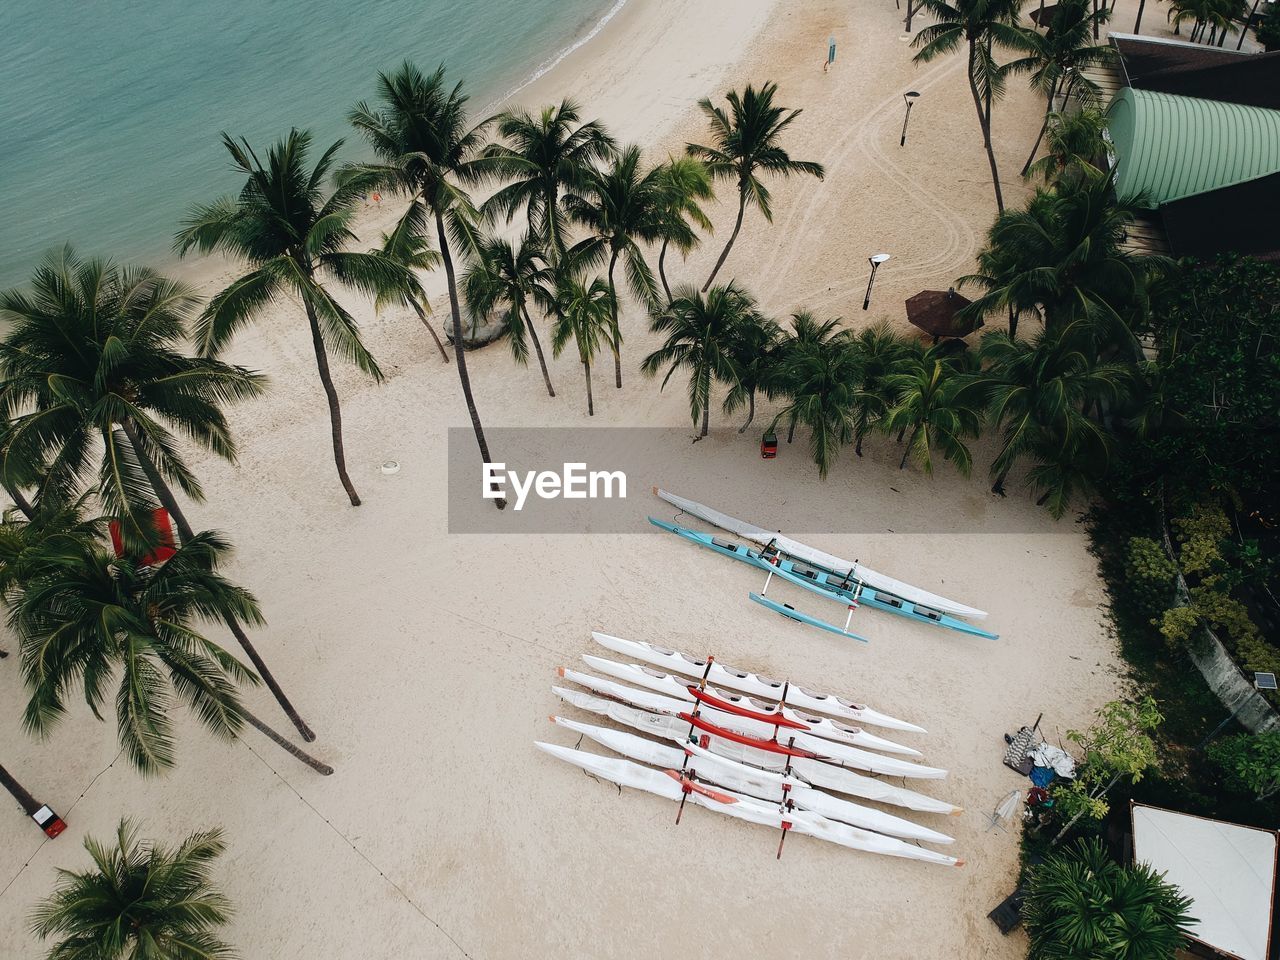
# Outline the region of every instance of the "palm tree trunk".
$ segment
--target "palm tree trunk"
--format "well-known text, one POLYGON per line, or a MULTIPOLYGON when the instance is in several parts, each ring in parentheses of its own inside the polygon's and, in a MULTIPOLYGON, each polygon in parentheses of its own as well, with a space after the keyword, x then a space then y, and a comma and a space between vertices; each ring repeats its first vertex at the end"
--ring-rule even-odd
POLYGON ((34 509, 17 487, 6 484, 4 488, 6 492, 13 501, 17 509, 29 520, 34 519, 34 509))
POLYGON ((669 241, 664 239, 662 243, 658 260, 658 272, 667 300, 669 305, 673 298, 665 272, 665 259, 668 249, 669 241))
POLYGON ((707 437, 709 430, 709 411, 710 407, 709 384, 708 382, 708 390, 706 400, 703 405, 702 413, 701 428, 699 439, 707 437))
POLYGON ((1140 30, 1140 26, 1145 7, 1146 0, 1139 0, 1139 5, 1133 30, 1133 34, 1138 34, 1140 30))
POLYGON ((1009 335, 1011 339, 1016 339, 1017 329, 1020 313, 1010 304, 1008 324, 1009 335))
POLYGON ((911 436, 905 447, 904 452, 899 465, 900 470, 904 469, 909 457, 915 440, 921 429, 921 425, 917 425, 912 431, 911 436))
POLYGON ((976 39, 970 39, 969 83, 983 136, 984 145, 988 158, 992 176, 998 211, 1003 214, 1004 206, 996 160, 991 140, 990 98, 989 91, 986 101, 987 107, 984 112, 983 97, 979 91, 974 73, 976 58, 976 39))
POLYGON ((520 304, 519 308, 523 314, 526 327, 530 333, 535 351, 549 396, 554 398, 556 395, 550 379, 539 337, 536 328, 524 306, 520 304))
POLYGON ((793 442, 794 433, 797 423, 797 419, 793 416, 789 423, 787 438, 787 443, 790 444, 793 442))
POLYGON ((616 388, 620 389, 622 385, 622 374, 620 358, 620 330, 618 312, 618 301, 616 289, 614 282, 614 274, 618 253, 616 249, 612 253, 610 259, 607 278, 611 296, 611 347, 615 362, 615 368, 616 388))
POLYGON ((1006 467, 999 472, 991 487, 991 492, 1002 497, 1007 496, 1004 485, 1011 467, 1006 467))
POLYGON ((588 413, 592 418, 594 415, 594 410, 592 390, 591 371, 590 361, 586 360, 582 360, 585 377, 588 413))
POLYGON ((1021 171, 1021 175, 1025 177, 1034 160, 1047 128, 1049 117, 1052 112, 1054 99, 1057 92, 1058 82, 1054 82, 1048 96, 1048 102, 1044 119, 1030 153, 1021 171))
POLYGON ((743 425, 739 428, 738 433, 742 434, 750 427, 755 415, 755 390, 748 391, 748 415, 746 420, 743 425))
POLYGON ((284 738, 254 715, 241 707, 239 713, 244 719, 283 749, 308 766, 322 775, 329 776, 334 772, 332 767, 311 756, 284 738))
POLYGON ((361 501, 347 473, 342 430, 342 420, 339 399, 332 380, 323 339, 314 309, 309 302, 304 302, 311 331, 318 372, 326 398, 330 415, 332 444, 335 464, 342 485, 348 496, 352 506, 359 506, 361 501))
MULTIPOLYGON (((191 526, 180 508, 172 491, 143 447, 135 423, 128 419, 123 422, 122 427, 133 449, 141 467, 158 499, 173 519, 183 543, 189 542, 195 535, 191 526)), ((300 716, 237 621, 228 615, 224 621, 253 664, 255 669, 274 696, 281 708, 306 742, 313 742, 316 738, 310 727, 300 716)))
POLYGON ((430 334, 440 353, 443 362, 449 363, 450 359, 442 340, 419 303, 413 299, 409 299, 409 302, 417 314, 419 318, 430 334))
MULTIPOLYGON (((461 318, 454 267, 442 214, 438 209, 435 213, 440 253, 445 267, 452 319, 453 337, 459 377, 465 401, 481 455, 483 463, 488 464, 492 461, 472 392, 466 364, 461 318)), ((496 498, 494 504, 501 511, 507 504, 505 498, 496 498)))
POLYGON ((1042 19, 1045 5, 1044 0, 1040 0, 1038 11, 1036 18, 1036 27, 1043 29, 1042 19))
POLYGON ((0 782, 13 796, 28 816, 33 816, 42 805, 0 764, 0 782))
POLYGON ((740 199, 738 212, 734 228, 724 248, 711 273, 703 287, 701 292, 705 293, 711 285, 726 259, 740 231, 744 218, 747 194, 740 186, 740 199))
POLYGON ((1241 50, 1243 42, 1259 6, 1262 0, 1254 0, 1253 4, 1242 28, 1240 32, 1240 36, 1236 47, 1237 51, 1241 50))

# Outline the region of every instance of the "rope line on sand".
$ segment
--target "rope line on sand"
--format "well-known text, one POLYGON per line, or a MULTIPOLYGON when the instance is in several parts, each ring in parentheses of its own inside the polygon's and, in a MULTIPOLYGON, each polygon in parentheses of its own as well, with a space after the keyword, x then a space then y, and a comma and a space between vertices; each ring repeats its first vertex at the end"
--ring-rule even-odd
MULTIPOLYGON (((68 808, 66 812, 68 817, 75 808, 104 774, 114 766, 124 751, 122 747, 115 756, 99 773, 94 776, 68 808)), ((45 836, 31 854, 14 875, 0 890, 1 899, 36 858, 44 847, 52 838, 45 836)))
POLYGON ((314 814, 340 838, 407 902, 421 917, 430 923, 451 942, 461 955, 469 960, 474 960, 471 956, 454 937, 436 920, 432 917, 393 879, 389 876, 367 855, 313 805, 250 744, 242 740, 252 754, 314 814))

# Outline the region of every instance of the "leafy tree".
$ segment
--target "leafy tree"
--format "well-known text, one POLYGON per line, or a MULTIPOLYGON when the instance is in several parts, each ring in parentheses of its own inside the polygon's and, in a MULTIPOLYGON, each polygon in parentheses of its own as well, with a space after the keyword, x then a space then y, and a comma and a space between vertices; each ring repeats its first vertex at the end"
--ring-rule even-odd
POLYGON ((552 262, 557 262, 565 250, 564 225, 560 201, 565 192, 582 189, 589 170, 612 157, 617 145, 598 121, 581 122, 580 106, 573 99, 565 99, 557 106, 546 106, 536 115, 522 111, 509 111, 497 117, 497 131, 511 145, 493 144, 485 148, 484 155, 495 160, 495 174, 510 181, 484 203, 485 210, 503 213, 508 222, 522 209, 526 212, 529 233, 538 237, 552 262))
POLYGON ((528 235, 514 244, 502 238, 491 238, 481 243, 473 263, 462 280, 465 296, 472 316, 487 316, 497 311, 515 361, 523 365, 528 363, 528 340, 532 341, 549 396, 555 396, 535 323, 529 311, 530 302, 539 302, 552 296, 544 291, 552 282, 552 274, 535 237, 528 235))
POLYGON ((572 339, 584 369, 588 415, 594 417, 591 371, 591 365, 599 350, 602 340, 608 341, 612 328, 611 324, 613 313, 611 301, 613 294, 607 282, 599 277, 594 277, 587 283, 563 271, 556 287, 556 318, 552 333, 553 352, 558 357, 572 339))
MULTIPOLYGON (((769 396, 785 399, 786 403, 769 427, 771 431, 783 420, 804 426, 810 433, 810 449, 820 477, 825 480, 841 449, 854 439, 861 401, 862 356, 846 334, 836 333, 802 340, 782 351, 779 363, 767 382, 769 396)), ((805 330, 806 334, 816 333, 828 326, 824 324, 815 330, 805 330)))
POLYGON ((330 372, 328 354, 333 350, 379 383, 383 378, 380 368, 363 343, 354 317, 335 300, 324 281, 329 280, 377 298, 400 293, 410 286, 404 266, 380 252, 360 253, 348 249, 357 240, 350 228, 362 191, 347 186, 324 196, 323 187, 342 141, 334 142, 309 168, 310 134, 295 129, 269 149, 263 165, 246 140, 237 141, 223 133, 223 143, 246 182, 239 194, 193 209, 174 241, 179 253, 219 251, 250 266, 252 270, 215 295, 196 324, 195 335, 203 356, 215 356, 244 325, 257 318, 268 305, 289 293, 301 300, 308 320, 318 372, 328 404, 335 466, 352 506, 361 504, 346 468, 340 402, 330 372))
POLYGON ((1190 912, 1193 902, 1146 864, 1136 863, 1125 868, 1110 859, 1096 837, 1051 855, 1030 871, 1021 915, 1030 940, 1029 960, 1172 960, 1185 943, 1188 930, 1195 921, 1190 912))
MULTIPOLYGON (((466 190, 496 173, 495 160, 481 157, 484 133, 493 120, 485 119, 471 127, 467 112, 467 100, 460 83, 448 88, 443 65, 427 77, 407 61, 396 72, 378 74, 379 109, 361 101, 354 106, 347 119, 370 142, 377 162, 348 166, 343 173, 346 189, 361 193, 375 187, 409 197, 409 204, 393 232, 426 238, 434 225, 436 245, 446 274, 459 381, 483 463, 493 462, 472 391, 467 367, 457 277, 450 237, 464 253, 472 253, 478 245, 477 213, 466 190)), ((505 509, 506 499, 495 498, 495 507, 505 509)))
POLYGON ((693 157, 671 157, 659 169, 662 180, 662 189, 660 213, 662 242, 658 259, 658 272, 668 303, 673 298, 665 270, 665 264, 668 248, 672 246, 685 257, 700 243, 698 231, 712 232, 713 226, 699 202, 712 198, 714 193, 710 176, 705 166, 693 157))
POLYGON ((935 22, 921 30, 911 44, 920 49, 913 60, 917 63, 925 63, 962 48, 967 49, 967 76, 989 162, 998 210, 1003 213, 1004 205, 997 164, 991 138, 993 102, 1003 97, 1008 75, 1030 67, 1030 60, 1022 59, 1002 65, 996 62, 995 51, 998 46, 1018 53, 1026 53, 1030 47, 1029 31, 1017 25, 1022 0, 919 0, 918 5, 932 15, 935 22))
POLYGON ((1280 17, 1269 15, 1262 18, 1254 29, 1255 38, 1263 45, 1266 52, 1272 52, 1280 49, 1280 17))
POLYGON ((231 904, 212 882, 212 866, 227 849, 220 829, 193 833, 175 847, 140 840, 138 826, 127 818, 118 825, 114 845, 106 845, 88 836, 84 844, 93 861, 93 869, 78 871, 60 869, 56 891, 33 912, 32 929, 42 939, 56 939, 47 960, 233 960, 237 953, 219 938, 219 929, 231 919, 231 904))
POLYGON ((450 363, 450 357, 435 327, 428 318, 431 308, 426 292, 418 278, 418 271, 428 271, 437 267, 441 262, 440 254, 432 248, 429 237, 412 229, 402 220, 391 232, 382 234, 383 243, 380 252, 406 270, 407 287, 403 290, 375 298, 375 307, 380 310, 395 301, 408 305, 415 313, 430 335, 440 354, 443 362, 450 363))
POLYGON ((21 667, 30 695, 23 717, 24 725, 35 734, 46 734, 66 711, 66 699, 76 686, 82 687, 86 702, 97 718, 110 685, 117 684, 115 703, 120 743, 131 761, 142 773, 154 773, 174 765, 174 735, 170 714, 175 698, 186 704, 213 735, 230 740, 246 720, 320 773, 333 771, 286 742, 246 709, 235 686, 258 678, 221 647, 198 632, 196 623, 233 620, 250 624, 263 623, 255 598, 217 572, 231 548, 219 535, 205 531, 186 542, 163 564, 148 567, 131 558, 119 559, 96 542, 70 541, 11 597, 9 622, 21 642, 21 667))
POLYGON ((909 347, 906 341, 895 333, 888 321, 881 321, 859 331, 853 339, 853 343, 860 357, 860 389, 855 402, 854 450, 858 457, 863 456, 862 445, 865 438, 887 413, 889 408, 889 394, 885 381, 900 365, 907 356, 909 347))
POLYGON ((651 328, 654 333, 667 334, 664 344, 646 357, 641 370, 650 377, 667 367, 661 386, 665 386, 677 370, 687 370, 689 374, 688 388, 691 417, 695 425, 701 420, 700 440, 708 435, 711 386, 715 379, 734 386, 738 375, 734 360, 734 347, 745 325, 761 323, 753 297, 731 285, 713 288, 705 294, 689 285, 678 288, 672 302, 652 319, 651 328))
POLYGON ((602 170, 588 170, 581 189, 564 197, 564 206, 573 220, 586 228, 591 234, 572 248, 568 255, 576 267, 588 267, 607 261, 607 279, 611 291, 612 335, 616 388, 622 387, 620 351, 622 338, 617 314, 618 302, 615 267, 622 260, 631 292, 649 310, 656 310, 659 305, 655 281, 640 244, 661 241, 668 221, 667 180, 662 168, 642 169, 640 147, 628 145, 602 170))
MULTIPOLYGON (((791 314, 792 331, 782 333, 776 348, 776 361, 772 366, 763 384, 769 396, 786 393, 785 361, 798 355, 811 346, 820 346, 834 339, 849 340, 849 331, 840 329, 841 321, 839 317, 820 321, 810 311, 802 310, 791 314)), ((794 431, 798 421, 795 416, 788 416, 787 443, 793 442, 794 431)))
POLYGON ((882 381, 883 388, 892 399, 892 405, 885 415, 883 427, 886 431, 907 431, 907 441, 899 467, 903 468, 912 456, 927 474, 932 474, 935 449, 946 460, 951 461, 964 476, 970 472, 973 457, 964 440, 977 436, 981 425, 979 408, 967 394, 961 373, 935 350, 918 349, 907 354, 882 381))
POLYGON ((1280 793, 1280 729, 1265 732, 1231 736, 1210 745, 1207 750, 1208 756, 1225 772, 1227 785, 1233 790, 1252 793, 1261 801, 1280 793))
POLYGON ((1082 107, 1093 107, 1102 95, 1100 89, 1086 71, 1111 61, 1115 57, 1110 45, 1090 43, 1093 25, 1109 20, 1110 11, 1105 5, 1090 10, 1089 0, 1067 0, 1054 6, 1045 32, 1030 31, 1026 34, 1031 72, 1030 80, 1032 87, 1047 98, 1045 118, 1022 171, 1025 177, 1033 162, 1058 97, 1063 97, 1062 111, 1066 113, 1066 104, 1073 95, 1082 107))
POLYGON ((1079 747, 1083 755, 1078 765, 1075 778, 1054 788, 1053 796, 1063 814, 1070 818, 1051 843, 1055 846, 1083 815, 1100 821, 1110 810, 1106 797, 1112 788, 1123 779, 1136 784, 1149 769, 1158 765, 1156 747, 1151 735, 1164 718, 1151 697, 1145 697, 1136 702, 1113 701, 1100 708, 1093 724, 1085 731, 1069 730, 1066 737, 1079 747))
POLYGON ((711 145, 687 144, 687 154, 702 160, 713 179, 733 181, 738 189, 738 208, 734 229, 701 291, 705 293, 714 281, 739 234, 748 204, 757 207, 768 222, 772 222, 771 196, 761 177, 764 173, 787 177, 797 173, 823 178, 826 172, 819 162, 793 160, 780 143, 781 136, 803 111, 775 106, 773 101, 778 89, 776 83, 766 82, 758 90, 749 83, 742 93, 731 91, 726 95, 729 112, 705 98, 698 104, 709 119, 713 141, 711 145))

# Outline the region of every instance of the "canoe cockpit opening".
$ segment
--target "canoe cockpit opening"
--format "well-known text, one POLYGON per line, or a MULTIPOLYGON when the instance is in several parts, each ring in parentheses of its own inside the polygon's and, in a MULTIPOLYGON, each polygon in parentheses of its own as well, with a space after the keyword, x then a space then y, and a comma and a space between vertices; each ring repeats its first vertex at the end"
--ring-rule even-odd
POLYGON ((655 678, 662 679, 668 675, 663 672, 648 666, 643 665, 639 665, 641 670, 647 674, 655 678))
POLYGON ((887 594, 880 593, 877 598, 884 604, 898 609, 902 609, 904 605, 904 601, 897 597, 887 594))
POLYGON ((676 656, 678 655, 677 651, 665 648, 655 645, 651 645, 651 649, 665 656, 676 656))
POLYGON ((728 673, 733 676, 739 679, 746 679, 750 676, 748 673, 738 671, 727 668, 725 668, 728 673))
POLYGON ((711 542, 716 546, 731 551, 736 551, 738 545, 736 543, 722 539, 718 537, 712 537, 711 542))
POLYGON ((916 604, 913 609, 916 613, 936 622, 940 622, 942 618, 941 612, 916 604))
POLYGON ((758 675, 757 678, 760 682, 773 689, 779 689, 783 687, 783 683, 763 676, 758 675))

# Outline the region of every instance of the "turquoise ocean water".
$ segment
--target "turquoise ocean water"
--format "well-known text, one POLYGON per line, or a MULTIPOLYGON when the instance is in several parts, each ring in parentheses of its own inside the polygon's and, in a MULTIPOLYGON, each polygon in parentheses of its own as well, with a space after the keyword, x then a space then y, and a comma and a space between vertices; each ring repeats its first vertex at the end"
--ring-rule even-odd
POLYGON ((238 185, 218 136, 221 130, 248 137, 256 147, 296 126, 311 129, 319 146, 346 136, 345 157, 360 156, 364 146, 342 119, 355 100, 373 97, 375 75, 409 58, 426 71, 444 62, 452 79, 464 79, 477 110, 519 86, 590 35, 622 5, 619 0, 77 0, 5 0, 0 6, 0 288, 25 281, 41 252, 71 239, 80 250, 127 260, 169 261, 171 237, 188 206, 234 189, 238 185))

